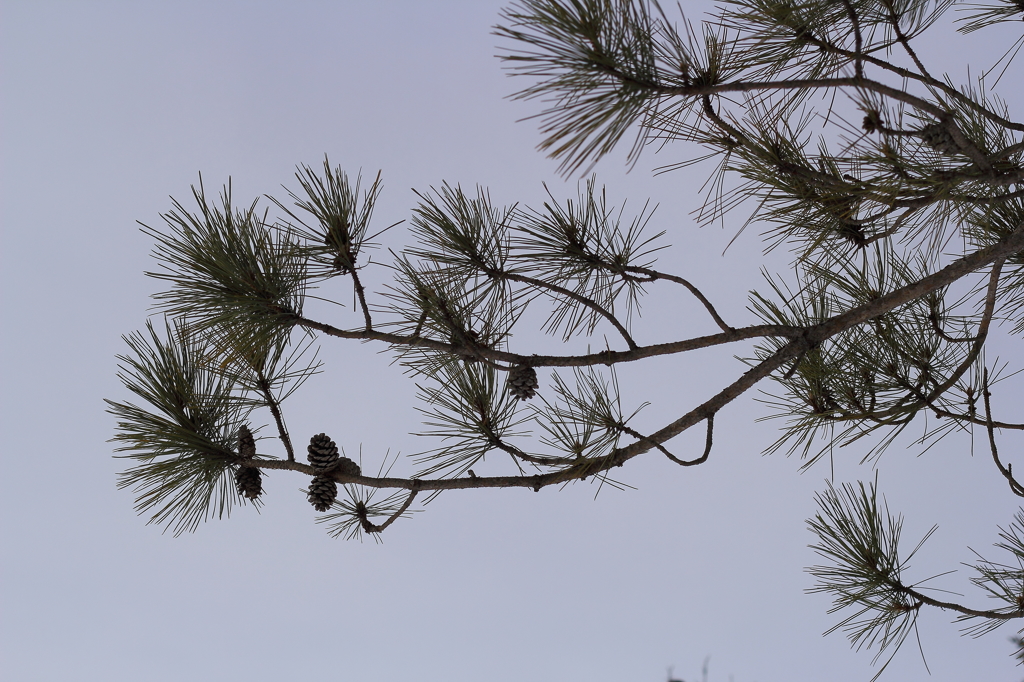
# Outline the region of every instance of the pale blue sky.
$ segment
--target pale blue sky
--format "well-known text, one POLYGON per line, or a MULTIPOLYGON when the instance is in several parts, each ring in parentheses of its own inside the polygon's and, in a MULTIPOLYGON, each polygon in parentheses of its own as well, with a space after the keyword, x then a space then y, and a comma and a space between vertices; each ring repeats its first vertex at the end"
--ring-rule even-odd
MULTIPOLYGON (((383 545, 333 540, 316 524, 299 475, 270 474, 263 514, 248 507, 176 539, 134 515, 131 494, 113 487, 122 463, 111 458, 113 423, 100 399, 128 397, 115 378, 115 354, 125 351, 119 336, 142 327, 157 282, 144 277, 151 245, 134 221, 154 224, 202 173, 209 191, 232 178, 237 203, 292 185, 296 163, 319 164, 324 154, 351 171, 383 172, 384 190, 374 218, 379 228, 408 217, 418 190, 443 182, 488 186, 496 203, 540 203, 545 181, 558 197, 576 191, 534 147, 540 139, 534 122, 517 122, 539 107, 502 99, 523 85, 503 76, 492 34, 502 2, 66 2, 5 0, 0 21, 2 148, 2 433, 4 470, 0 485, 0 678, 18 682, 135 682, 319 680, 478 682, 661 682, 668 666, 689 682, 709 655, 712 682, 867 681, 872 654, 852 652, 842 635, 820 636, 834 621, 827 596, 803 594, 813 581, 802 569, 815 561, 804 524, 829 473, 825 465, 800 476, 798 460, 759 454, 776 438, 776 424, 753 422, 766 411, 750 397, 720 413, 716 447, 707 465, 683 470, 652 454, 630 463, 620 476, 637 490, 555 489, 450 493, 386 532, 383 545)), ((912 566, 917 580, 954 568, 991 544, 1018 508, 986 458, 961 437, 926 454, 895 448, 881 462, 880 486, 914 541, 936 522, 940 529, 912 566)), ((698 228, 692 217, 704 171, 651 176, 653 167, 684 158, 685 149, 669 148, 627 172, 621 154, 608 157, 595 169, 613 199, 638 209, 647 198, 660 205, 650 226, 673 245, 659 263, 701 285, 730 320, 747 321, 745 291, 760 284, 759 266, 786 271, 785 253, 765 259, 753 228, 721 255, 746 215, 731 215, 724 228, 698 228)), ((289 425, 298 443, 321 430, 374 465, 387 449, 408 453, 428 448, 408 433, 419 429, 413 384, 373 346, 324 343, 325 369, 288 406, 289 425)), ((742 371, 731 348, 682 361, 638 367, 620 374, 628 404, 652 401, 640 423, 654 426, 704 399, 708 387, 742 371)), ((975 641, 961 636, 945 614, 927 612, 920 619, 922 640, 935 680, 1008 680, 1022 677, 1010 658, 1009 627, 975 641)), ((651 339, 711 328, 698 305, 655 290, 636 329, 651 339)), ((921 50, 960 78, 965 59, 981 69, 996 60, 1007 30, 953 48, 945 32, 921 50)), ((914 646, 908 645, 884 680, 926 679, 914 646)), ((837 481, 874 478, 857 450, 836 459, 837 481)), ((986 605, 963 571, 939 584, 986 605)), ((681 453, 702 448, 703 430, 672 443, 681 453)), ((398 249, 405 232, 397 228, 385 245, 398 249)), ((386 271, 368 281, 379 292, 386 271)), ((694 16, 705 3, 683 3, 694 16)), ((1011 113, 1024 116, 1016 93, 1011 113)))

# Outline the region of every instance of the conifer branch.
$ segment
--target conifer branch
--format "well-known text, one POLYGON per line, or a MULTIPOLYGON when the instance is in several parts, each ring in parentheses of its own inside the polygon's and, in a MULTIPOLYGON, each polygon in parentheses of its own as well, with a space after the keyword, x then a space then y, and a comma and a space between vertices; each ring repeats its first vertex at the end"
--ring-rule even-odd
MULTIPOLYGON (((117 448, 133 461, 119 485, 135 488, 137 509, 180 533, 240 502, 260 504, 262 470, 291 471, 310 478, 307 496, 334 537, 378 536, 409 510, 420 492, 494 488, 542 488, 590 479, 616 484, 608 474, 637 456, 657 452, 684 468, 708 462, 720 412, 771 377, 784 390, 767 401, 790 421, 768 453, 786 444, 813 464, 826 450, 881 433, 864 458, 876 457, 921 414, 944 418, 935 426, 927 422, 919 444, 984 425, 995 467, 1017 497, 1024 489, 997 449, 995 429, 1024 430, 1024 424, 994 421, 984 348, 1002 319, 1024 331, 1024 127, 987 88, 935 79, 913 45, 951 3, 734 1, 696 33, 688 23, 682 35, 655 0, 523 0, 505 12, 496 33, 519 46, 502 58, 514 74, 538 79, 515 97, 544 100, 541 146, 572 173, 608 154, 631 129, 638 131, 629 160, 648 142, 688 142, 702 150, 668 169, 710 160, 715 165, 697 221, 708 222, 745 203, 754 208, 747 222, 763 224, 766 247, 793 249, 796 285, 765 272, 771 291, 751 293, 748 309, 762 324, 733 327, 690 279, 656 269, 654 254, 668 246, 641 233, 653 218, 649 203, 628 223, 591 177, 571 201, 547 200, 540 209, 493 206, 486 188, 472 196, 447 183, 421 194, 411 216, 412 246, 395 249, 383 306, 372 305, 361 276, 372 241, 368 227, 381 187, 379 172, 366 192, 339 167, 297 168, 298 190, 276 223, 252 204, 237 210, 228 184, 216 205, 195 188, 196 211, 175 202, 161 229, 143 227, 156 242, 158 307, 170 316, 165 333, 132 334, 118 376, 140 403, 107 402, 117 421, 117 448), (316 336, 380 344, 416 377, 426 435, 441 445, 412 456, 420 471, 366 475, 325 433, 310 438, 308 464, 296 461, 282 403, 320 364, 295 365, 316 336), (622 405, 615 368, 730 344, 752 349, 744 371, 691 398, 654 430, 636 428, 622 405), (645 286, 660 279, 682 286, 704 307, 720 332, 642 345, 634 337, 645 286), (526 309, 545 297, 554 303, 539 331, 592 342, 603 319, 625 340, 626 349, 558 355, 530 353, 526 309), (321 321, 303 312, 308 289, 345 282, 350 275, 360 323, 321 321), (267 406, 288 458, 256 457, 250 414, 267 406), (668 441, 706 421, 705 452, 691 461, 673 455, 668 441), (478 475, 496 453, 511 475, 478 475), (297 327, 308 340, 284 354, 297 327), (909 67, 889 60, 892 48, 906 52, 909 67), (813 95, 833 96, 826 112, 812 101, 813 95), (539 426, 537 450, 525 442, 539 426), (536 369, 553 368, 544 386, 536 369)), ((973 581, 1006 606, 987 610, 932 598, 927 588, 904 579, 910 556, 900 558, 901 520, 878 503, 876 486, 828 487, 810 524, 825 564, 809 569, 847 617, 833 628, 847 631, 854 645, 898 651, 926 606, 955 612, 978 635, 1024 614, 1024 514, 1000 534, 1016 565, 979 560, 973 581)), ((964 33, 1018 16, 1014 3, 969 16, 964 33)))
MULTIPOLYGON (((736 328, 726 332, 672 342, 639 346, 634 350, 619 351, 609 350, 593 353, 564 356, 532 354, 528 355, 477 346, 473 350, 480 358, 512 365, 527 362, 536 367, 580 367, 615 364, 706 348, 744 340, 767 337, 798 338, 804 333, 801 329, 784 325, 756 325, 751 327, 736 328)), ((397 347, 411 347, 457 355, 461 346, 414 335, 403 335, 376 331, 354 330, 345 330, 304 317, 295 316, 291 319, 299 326, 334 337, 356 340, 378 341, 397 347)))

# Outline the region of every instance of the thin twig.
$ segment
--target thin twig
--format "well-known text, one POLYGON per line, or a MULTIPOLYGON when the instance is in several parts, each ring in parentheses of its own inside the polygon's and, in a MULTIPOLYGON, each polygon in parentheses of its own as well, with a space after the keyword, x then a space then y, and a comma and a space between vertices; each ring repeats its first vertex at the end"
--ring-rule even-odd
POLYGON ((577 462, 577 458, 536 456, 525 452, 513 445, 507 443, 497 436, 492 436, 490 444, 518 459, 535 464, 542 465, 570 465, 577 462))
POLYGON ((994 435, 994 426, 991 416, 991 407, 990 402, 991 392, 989 391, 988 370, 986 368, 983 374, 983 388, 982 392, 985 409, 985 423, 989 441, 991 453, 998 470, 1006 478, 1010 488, 1013 493, 1018 496, 1024 497, 1024 487, 1012 476, 1012 470, 1009 465, 1005 466, 1001 463, 994 435))
POLYGON ((910 44, 909 40, 902 30, 899 24, 899 19, 895 8, 890 0, 885 0, 885 4, 889 12, 889 22, 892 27, 898 42, 903 46, 905 50, 912 59, 922 75, 930 82, 936 81, 929 73, 914 51, 910 44))
MULTIPOLYGON (((698 465, 707 461, 713 445, 713 434, 714 412, 707 417, 707 430, 705 450, 699 458, 687 461, 681 460, 676 457, 659 443, 655 443, 656 448, 663 453, 669 459, 675 463, 685 467, 698 465)), ((642 440, 648 440, 648 437, 641 434, 627 427, 622 427, 624 431, 635 438, 642 440)))
POLYGON ((863 39, 861 31, 859 16, 849 0, 842 0, 854 30, 855 42, 855 49, 857 56, 855 59, 855 75, 858 77, 864 77, 863 66, 863 59, 862 55, 863 49, 863 39))
POLYGON ((258 384, 261 392, 275 420, 280 438, 287 452, 288 457, 288 461, 295 461, 295 457, 292 443, 283 418, 279 403, 272 394, 270 384, 261 369, 257 373, 258 384))
POLYGON ((401 507, 388 518, 383 524, 377 525, 370 523, 367 516, 365 505, 357 507, 357 514, 364 532, 371 533, 381 533, 405 512, 409 507, 419 492, 417 489, 413 489, 401 507))
MULTIPOLYGON (((965 106, 974 110, 997 125, 1024 132, 1024 125, 1004 118, 980 104, 943 81, 935 79, 929 75, 915 72, 871 55, 869 50, 858 55, 866 62, 904 78, 918 81, 928 86, 936 88, 965 106)), ((856 59, 858 54, 831 44, 812 39, 808 41, 827 51, 852 59, 856 59)), ((890 45, 881 45, 878 49, 884 49, 890 45)))
POLYGON ((355 292, 360 304, 365 320, 365 330, 370 332, 373 328, 371 316, 365 297, 365 291, 357 272, 356 268, 352 267, 350 271, 354 286, 355 292))
POLYGON ((937 385, 929 395, 929 400, 934 400, 944 393, 956 383, 970 367, 978 357, 984 345, 993 315, 998 288, 999 277, 1006 256, 996 259, 992 266, 983 314, 975 336, 975 342, 967 356, 951 375, 941 384, 937 385))
POLYGON ((933 599, 910 587, 897 583, 899 589, 907 595, 920 602, 927 605, 956 612, 971 617, 989 618, 999 620, 1010 620, 1024 617, 1024 613, 1020 609, 1013 611, 983 610, 972 609, 959 604, 933 599))
POLYGON ((631 350, 635 350, 639 347, 626 329, 612 313, 591 299, 585 296, 551 283, 527 276, 506 272, 502 272, 500 276, 505 279, 518 282, 561 295, 578 302, 594 311, 608 320, 624 339, 631 350))
POLYGON ((956 338, 949 335, 941 328, 937 315, 930 315, 929 318, 930 323, 933 329, 940 338, 950 343, 969 343, 977 341, 977 337, 956 338))
POLYGON ((651 278, 651 281, 662 279, 682 285, 686 288, 702 303, 717 324, 725 333, 735 330, 723 320, 715 308, 699 289, 685 279, 677 276, 647 268, 635 266, 626 266, 623 271, 631 273, 637 273, 645 275, 651 278))

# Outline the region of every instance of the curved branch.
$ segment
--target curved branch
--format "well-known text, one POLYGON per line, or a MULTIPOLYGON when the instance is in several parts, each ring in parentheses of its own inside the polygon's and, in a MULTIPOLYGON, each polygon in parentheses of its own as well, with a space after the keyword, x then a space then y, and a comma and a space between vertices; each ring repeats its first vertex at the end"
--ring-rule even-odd
POLYGON ((717 325, 725 332, 730 332, 735 330, 723 320, 709 300, 705 297, 701 291, 688 281, 683 278, 651 269, 637 266, 628 266, 621 269, 625 272, 641 274, 649 277, 651 282, 662 279, 682 285, 686 288, 702 303, 714 320, 717 325))
MULTIPOLYGON (((774 327, 791 340, 711 398, 651 435, 600 458, 595 458, 588 474, 610 469, 652 449, 700 422, 708 419, 760 381, 808 349, 833 336, 940 288, 979 268, 1024 250, 1024 222, 1014 231, 998 242, 959 259, 929 276, 809 328, 774 327)), ((450 479, 410 479, 351 476, 333 473, 335 480, 342 483, 356 483, 373 487, 418 490, 524 487, 539 490, 543 487, 579 477, 579 473, 571 469, 532 476, 473 477, 450 479)), ((348 332, 296 316, 295 323, 346 338, 382 340, 397 345, 416 345, 449 352, 456 350, 452 344, 376 332, 348 332)), ((589 364, 607 364, 640 358, 642 354, 656 355, 655 346, 621 352, 609 351, 588 356, 546 359, 540 356, 529 357, 532 366, 577 366, 589 364)), ((745 334, 750 338, 765 335, 749 328, 675 344, 663 344, 661 350, 667 353, 684 351, 680 344, 701 347, 737 340, 745 334)), ((251 460, 250 466, 295 470, 314 475, 313 468, 293 461, 251 460)), ((513 362, 525 360, 523 356, 488 350, 492 359, 513 362)), ((998 268, 994 268, 995 279, 998 279, 998 268)))
POLYGON ((550 457, 531 455, 512 445, 505 442, 496 436, 494 436, 490 444, 499 449, 511 455, 515 458, 538 465, 571 465, 577 463, 577 458, 557 457, 550 457))
POLYGON ((991 394, 989 390, 988 373, 986 368, 983 377, 983 388, 982 392, 986 416, 985 423, 992 456, 997 468, 1006 479, 1012 492, 1017 496, 1024 497, 1024 487, 1014 477, 1012 473, 1012 463, 1004 466, 1001 462, 999 457, 994 435, 994 426, 991 417, 991 409, 990 400, 991 394))
POLYGON ((1006 257, 1002 256, 995 260, 992 268, 983 315, 975 337, 976 341, 965 359, 945 382, 935 387, 928 397, 929 401, 933 401, 956 383, 976 360, 983 348, 994 312, 999 277, 1006 257))
MULTIPOLYGON (((685 430, 694 424, 708 419, 751 387, 780 367, 789 359, 798 354, 805 341, 794 341, 743 374, 735 381, 710 399, 654 434, 623 448, 617 448, 606 456, 589 459, 585 468, 574 468, 530 476, 505 476, 487 477, 475 476, 447 479, 410 479, 342 474, 336 470, 328 473, 336 482, 359 484, 377 488, 398 488, 412 490, 444 490, 490 488, 528 488, 538 491, 544 487, 587 476, 621 466, 627 461, 648 451, 685 430)), ((259 468, 293 470, 312 476, 320 473, 308 465, 291 461, 255 459, 247 461, 247 465, 259 468)))
MULTIPOLYGON (((653 443, 656 448, 664 454, 669 459, 677 464, 685 467, 698 465, 707 461, 713 445, 713 435, 714 413, 707 417, 707 432, 705 450, 701 457, 693 460, 686 461, 678 459, 667 450, 664 446, 659 443, 653 443)), ((648 437, 641 434, 627 427, 622 427, 624 432, 640 440, 648 440, 648 437)))
POLYGON ((607 319, 622 336, 631 350, 636 350, 638 346, 629 333, 613 314, 591 299, 559 286, 530 277, 502 271, 498 276, 505 279, 518 282, 565 296, 582 304, 607 319))
MULTIPOLYGON (((910 393, 896 404, 883 410, 866 413, 849 413, 833 419, 833 421, 847 421, 863 419, 869 419, 881 425, 899 423, 902 418, 906 417, 908 422, 921 407, 927 406, 937 415, 959 416, 942 409, 935 404, 935 400, 957 383, 975 361, 983 348, 994 312, 998 281, 1005 258, 1001 257, 995 260, 990 276, 984 311, 976 336, 968 340, 974 344, 964 359, 942 384, 937 384, 928 394, 923 391, 923 380, 916 385, 910 383, 899 378, 898 383, 910 393), (911 397, 916 398, 914 402, 908 401, 911 397)), ((974 418, 970 420, 982 424, 986 423, 974 418)))
POLYGON ((366 507, 361 502, 356 508, 356 513, 360 521, 361 526, 364 532, 371 533, 381 533, 397 519, 405 513, 417 495, 419 491, 413 488, 401 507, 388 518, 383 524, 377 525, 371 523, 368 518, 366 507))
MULTIPOLYGON (((678 435, 698 422, 706 420, 761 380, 810 348, 833 336, 940 288, 981 267, 1024 249, 1024 222, 1016 230, 998 242, 959 259, 929 276, 807 329, 782 327, 790 341, 710 399, 644 439, 601 458, 594 470, 604 470, 623 463, 678 435)), ((489 487, 528 487, 537 490, 548 485, 562 482, 573 475, 563 471, 534 476, 486 477, 423 480, 358 477, 336 478, 341 482, 350 482, 379 487, 435 490, 489 487)), ((528 358, 533 366, 577 366, 589 364, 612 364, 628 359, 638 359, 641 353, 657 354, 648 347, 631 351, 603 353, 573 358, 544 358, 536 355, 528 358)), ((300 318, 299 324, 349 338, 375 338, 393 343, 412 344, 411 338, 374 332, 345 332, 300 318)), ((703 337, 705 345, 715 345, 746 330, 703 337)), ((418 341, 421 345, 450 352, 455 349, 452 345, 423 339, 418 341)), ((487 351, 494 354, 493 359, 519 363, 521 357, 496 351, 487 351)))

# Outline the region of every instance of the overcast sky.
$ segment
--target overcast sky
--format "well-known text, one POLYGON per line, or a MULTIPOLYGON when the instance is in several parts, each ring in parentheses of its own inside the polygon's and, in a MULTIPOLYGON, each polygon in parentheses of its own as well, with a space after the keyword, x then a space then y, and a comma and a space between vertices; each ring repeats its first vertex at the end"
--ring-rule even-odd
MULTIPOLYGON (((157 226, 174 197, 184 201, 201 171, 208 191, 231 179, 238 204, 294 184, 295 164, 330 161, 365 176, 383 171, 384 188, 374 219, 379 228, 408 217, 417 200, 412 190, 447 183, 489 187, 495 203, 539 205, 546 183, 557 197, 575 195, 577 178, 564 179, 538 151, 537 122, 517 122, 540 107, 504 99, 524 84, 503 74, 492 29, 503 3, 488 0, 420 2, 6 2, 0 24, 2 83, 2 383, 3 474, 0 478, 0 677, 11 682, 245 680, 661 682, 669 666, 690 682, 709 655, 711 682, 867 681, 873 654, 851 651, 843 635, 821 636, 835 621, 828 597, 803 593, 814 581, 802 568, 816 562, 804 523, 831 472, 826 464, 800 475, 798 460, 760 454, 779 434, 753 394, 720 413, 715 451, 706 465, 682 470, 654 453, 631 461, 618 478, 637 489, 622 492, 583 484, 560 489, 451 492, 386 531, 383 544, 330 539, 301 493, 307 479, 285 471, 268 475, 263 513, 248 506, 177 539, 135 515, 131 493, 114 489, 123 461, 112 459, 113 422, 101 398, 128 399, 115 375, 121 335, 143 327, 158 282, 145 277, 152 245, 135 221, 157 226)), ((1018 507, 982 450, 960 437, 928 451, 896 447, 881 460, 878 480, 891 508, 905 514, 907 539, 913 543, 935 523, 940 528, 907 572, 912 581, 956 568, 995 541, 1018 507)), ((648 198, 659 206, 650 229, 668 232, 661 265, 701 285, 733 324, 749 323, 745 292, 760 285, 759 267, 786 272, 786 253, 764 258, 758 230, 750 229, 722 256, 746 215, 732 214, 722 227, 697 227, 693 218, 705 169, 653 176, 653 168, 686 158, 686 149, 669 147, 628 170, 620 153, 595 168, 612 199, 637 212, 648 198)), ((374 346, 324 341, 325 370, 285 407, 297 443, 322 430, 374 469, 387 450, 409 454, 432 447, 409 433, 420 430, 413 383, 374 346)), ((627 406, 650 401, 638 424, 652 429, 706 399, 708 391, 742 372, 740 348, 620 371, 627 406)), ((920 620, 921 641, 935 680, 1012 680, 1023 675, 1010 658, 1009 626, 977 640, 961 637, 949 614, 925 610, 920 620)), ((646 340, 677 338, 713 331, 699 307, 669 291, 653 290, 634 329, 646 340)), ((921 47, 937 71, 977 72, 997 60, 1013 31, 995 29, 980 39, 951 45, 948 30, 921 47)), ((884 679, 912 681, 926 676, 915 644, 907 644, 884 679)), ((835 459, 836 482, 874 478, 853 447, 835 459)), ((981 607, 990 605, 962 571, 934 583, 981 607)), ((700 453, 704 433, 693 431, 672 442, 676 451, 700 453)), ((1024 115, 1021 96, 1004 86, 1015 119, 1024 115)), ((360 324, 349 307, 333 313, 337 325, 360 324)), ((367 270, 370 289, 381 291, 387 272, 367 270)), ((385 246, 400 249, 405 231, 389 232, 385 246)), ((1009 412, 1022 395, 996 395, 1009 412)), ((1005 451, 1020 451, 1020 443, 1007 437, 1005 451)), ((686 2, 693 19, 703 4, 686 2)))

